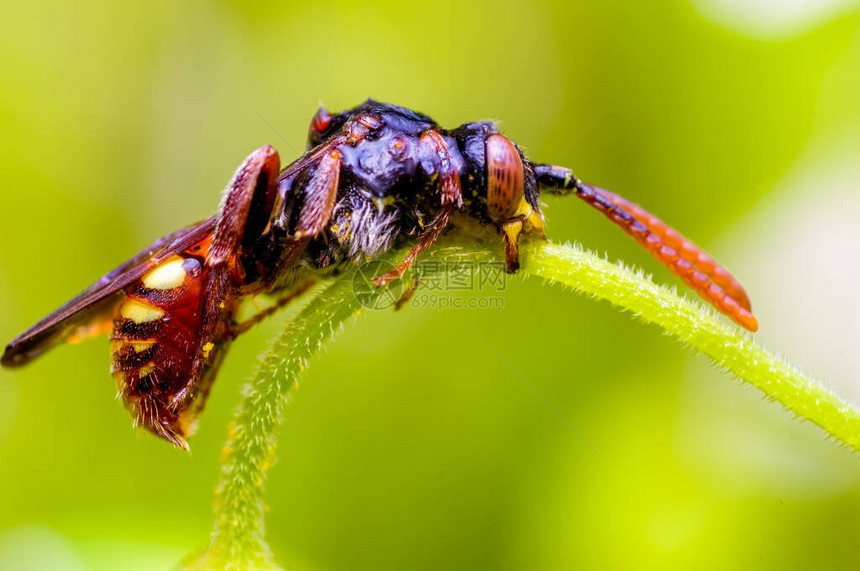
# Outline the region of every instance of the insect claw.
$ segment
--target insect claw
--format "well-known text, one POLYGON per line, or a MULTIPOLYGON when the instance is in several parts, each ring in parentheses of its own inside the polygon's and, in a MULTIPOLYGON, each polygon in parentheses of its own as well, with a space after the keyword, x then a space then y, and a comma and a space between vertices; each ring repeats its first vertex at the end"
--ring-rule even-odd
POLYGON ((395 312, 400 310, 407 305, 409 301, 417 290, 423 277, 419 275, 416 279, 414 279, 406 290, 402 294, 399 299, 395 303, 394 308, 395 312))

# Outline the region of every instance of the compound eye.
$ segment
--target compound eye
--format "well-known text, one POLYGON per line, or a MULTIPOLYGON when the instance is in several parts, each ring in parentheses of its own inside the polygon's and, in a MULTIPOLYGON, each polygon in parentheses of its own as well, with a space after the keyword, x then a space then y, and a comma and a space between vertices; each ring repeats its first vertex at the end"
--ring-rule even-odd
POLYGON ((495 221, 503 221, 514 215, 520 204, 524 194, 524 173, 522 161, 516 148, 505 136, 494 134, 487 138, 486 147, 487 173, 487 206, 489 217, 495 221))

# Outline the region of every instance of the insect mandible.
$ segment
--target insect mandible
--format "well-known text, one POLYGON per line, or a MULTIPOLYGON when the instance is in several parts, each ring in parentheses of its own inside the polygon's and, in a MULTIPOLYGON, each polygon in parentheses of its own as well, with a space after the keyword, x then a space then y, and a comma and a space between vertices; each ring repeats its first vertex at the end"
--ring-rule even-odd
POLYGON ((184 449, 230 342, 266 315, 308 289, 322 275, 346 264, 373 258, 400 244, 414 244, 399 266, 373 279, 378 287, 402 276, 420 254, 461 218, 496 228, 504 243, 506 271, 516 272, 519 267, 518 243, 521 235, 544 236, 544 222, 539 203, 540 191, 575 195, 605 214, 721 312, 751 331, 758 329, 747 294, 735 278, 697 246, 644 209, 615 194, 579 180, 568 168, 533 162, 491 122, 468 123, 450 131, 439 127, 431 118, 402 107, 369 100, 354 108, 334 115, 321 107, 310 123, 307 152, 281 171, 278 153, 267 145, 249 155, 228 182, 217 215, 159 239, 9 343, 0 361, 4 367, 22 366, 57 344, 111 331, 111 368, 121 397, 138 425, 184 449), (275 294, 279 303, 244 321, 237 321, 240 301, 259 294, 275 294))

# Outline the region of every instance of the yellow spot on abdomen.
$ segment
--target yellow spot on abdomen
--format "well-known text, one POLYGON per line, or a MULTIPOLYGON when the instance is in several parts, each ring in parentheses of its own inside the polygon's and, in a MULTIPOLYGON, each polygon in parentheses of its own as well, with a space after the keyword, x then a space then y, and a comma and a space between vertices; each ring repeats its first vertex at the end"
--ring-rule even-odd
POLYGON ((156 268, 143 277, 143 285, 148 288, 152 289, 163 290, 173 289, 183 284, 187 273, 183 267, 183 259, 179 257, 174 258, 156 268))
POLYGON ((129 319, 138 324, 149 322, 159 319, 165 315, 162 309, 148 305, 134 299, 128 299, 122 306, 120 310, 122 317, 129 319))
POLYGON ((131 347, 135 352, 140 353, 150 348, 155 344, 155 340, 133 341, 126 341, 122 339, 112 340, 112 350, 117 353, 127 346, 131 347))
POLYGON ((155 370, 155 365, 150 362, 139 369, 138 374, 141 379, 151 373, 155 370))

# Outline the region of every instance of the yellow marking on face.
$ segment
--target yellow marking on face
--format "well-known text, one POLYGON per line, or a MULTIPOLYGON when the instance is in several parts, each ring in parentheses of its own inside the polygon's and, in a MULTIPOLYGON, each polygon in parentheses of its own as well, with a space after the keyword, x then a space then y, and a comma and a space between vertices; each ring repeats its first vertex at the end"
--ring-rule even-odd
POLYGON ((155 370, 155 365, 150 362, 139 369, 139 378, 143 378, 151 373, 155 370))
POLYGON ((504 223, 503 223, 501 228, 508 238, 513 244, 516 244, 519 236, 523 229, 523 223, 522 219, 513 219, 504 223))
POLYGON ((148 305, 134 299, 128 299, 122 306, 120 310, 122 317, 129 319, 138 324, 150 322, 159 319, 165 315, 162 309, 148 305))
POLYGON ((525 222, 522 230, 531 235, 543 235, 544 231, 544 225, 542 215, 533 209, 524 196, 520 202, 514 216, 519 218, 525 222))
POLYGON ((186 276, 186 270, 182 267, 184 259, 176 256, 175 258, 161 265, 143 277, 143 285, 148 288, 152 289, 163 290, 173 289, 183 284, 186 276))

